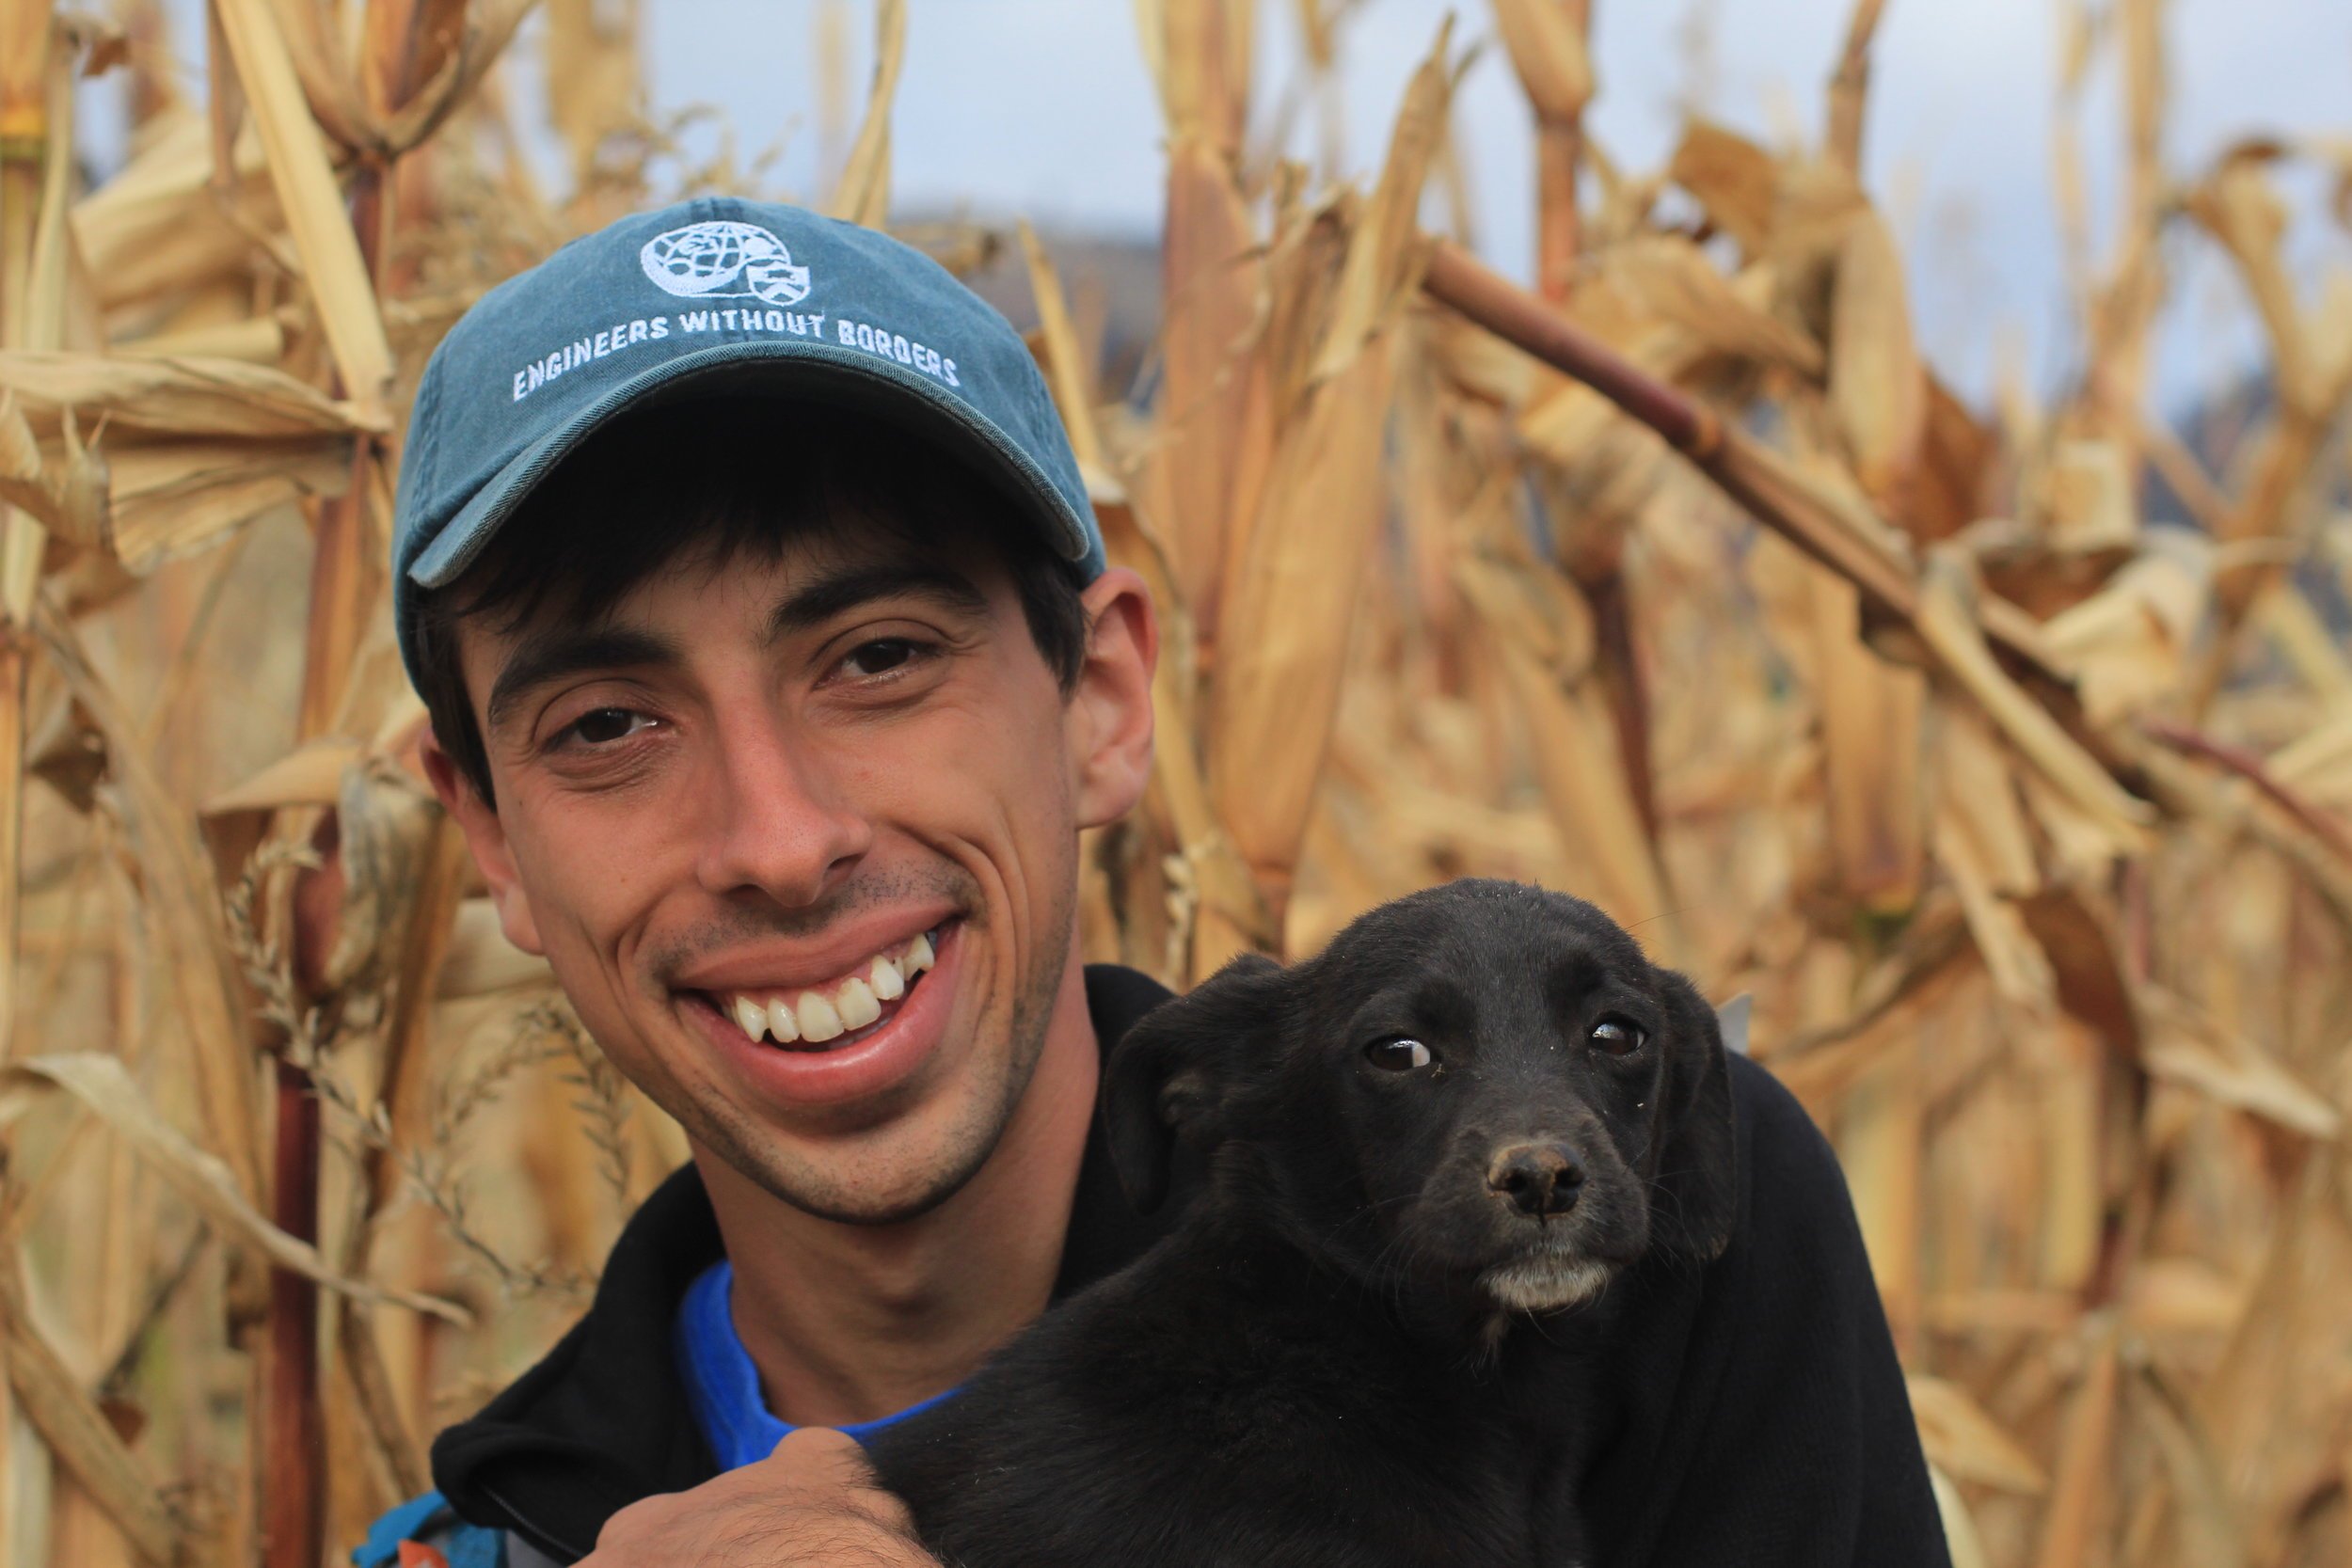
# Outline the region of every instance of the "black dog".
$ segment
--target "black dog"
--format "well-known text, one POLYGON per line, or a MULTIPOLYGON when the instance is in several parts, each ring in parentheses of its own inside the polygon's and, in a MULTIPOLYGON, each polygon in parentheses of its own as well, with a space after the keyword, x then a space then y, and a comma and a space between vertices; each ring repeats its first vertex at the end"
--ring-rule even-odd
POLYGON ((1057 1307, 981 1370, 957 1397, 877 1436, 871 1451, 884 1484, 907 1499, 928 1545, 965 1568, 1570 1564, 1583 1560, 1572 1499, 1582 1455, 1578 1391, 1584 1364, 1608 1345, 1608 1281, 1648 1253, 1708 1259, 1725 1244, 1733 1212, 1733 1121, 1715 1015, 1686 978, 1651 965, 1627 934, 1587 903, 1513 883, 1462 880, 1375 910, 1295 969, 1246 958, 1140 1022, 1111 1056, 1104 1089, 1106 1130, 1122 1185, 1145 1211, 1163 1200, 1177 1135, 1207 1151, 1209 1186, 1178 1231, 1133 1266, 1057 1307))

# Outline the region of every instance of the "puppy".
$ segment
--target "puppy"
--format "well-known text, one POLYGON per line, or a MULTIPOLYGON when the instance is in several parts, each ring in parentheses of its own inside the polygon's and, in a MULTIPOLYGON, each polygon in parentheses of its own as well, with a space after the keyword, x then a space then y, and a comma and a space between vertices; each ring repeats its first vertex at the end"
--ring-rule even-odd
POLYGON ((1466 879, 1375 909, 1295 969, 1247 957, 1141 1021, 1110 1056, 1104 1089, 1104 1127, 1122 1187, 1145 1212, 1163 1202, 1177 1138, 1206 1154, 1207 1186, 1176 1232, 1133 1265, 1051 1311, 948 1401, 878 1435, 870 1450, 884 1483, 907 1500, 928 1544, 962 1568, 1098 1568, 1098 1564, 1311 1568, 1582 1562, 1573 1496, 1583 1455, 1578 1393, 1588 1360, 1608 1347, 1608 1282, 1649 1254, 1710 1259, 1729 1239, 1735 1179, 1729 1081, 1714 1014, 1686 978, 1650 965, 1631 938, 1587 903, 1517 884, 1466 879))

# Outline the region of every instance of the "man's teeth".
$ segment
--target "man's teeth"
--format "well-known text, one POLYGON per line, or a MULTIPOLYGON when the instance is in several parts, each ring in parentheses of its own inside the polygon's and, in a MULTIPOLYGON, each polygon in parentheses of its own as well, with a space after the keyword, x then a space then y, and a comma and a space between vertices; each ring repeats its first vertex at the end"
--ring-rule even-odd
POLYGON ((845 1032, 845 1025, 841 1015, 833 1003, 816 991, 803 991, 795 1008, 801 1023, 803 1038, 811 1043, 820 1043, 833 1039, 845 1032))
POLYGON ((915 977, 935 966, 936 957, 927 932, 916 937, 898 953, 879 955, 827 991, 803 990, 795 997, 742 992, 729 998, 729 1011, 749 1039, 771 1038, 780 1044, 823 1043, 879 1021, 882 1005, 899 999, 915 977))
POLYGON ((862 1028, 879 1019, 881 1008, 875 993, 866 981, 853 977, 841 986, 835 995, 834 1003, 842 1022, 849 1029, 862 1028))

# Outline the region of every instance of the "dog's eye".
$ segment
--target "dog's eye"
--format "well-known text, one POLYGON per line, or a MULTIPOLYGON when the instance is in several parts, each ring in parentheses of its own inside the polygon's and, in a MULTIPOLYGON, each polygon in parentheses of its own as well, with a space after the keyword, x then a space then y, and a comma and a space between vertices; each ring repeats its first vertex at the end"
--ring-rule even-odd
POLYGON ((1429 1049, 1421 1041, 1407 1037, 1392 1037, 1376 1041, 1366 1048, 1366 1056, 1375 1066, 1388 1070, 1402 1072, 1428 1066, 1434 1058, 1429 1049))
POLYGON ((1646 1032, 1639 1025, 1627 1019, 1613 1016, 1602 1020, 1593 1027, 1590 1037, 1596 1047, 1605 1053, 1615 1055, 1627 1055, 1638 1051, 1646 1039, 1646 1032))

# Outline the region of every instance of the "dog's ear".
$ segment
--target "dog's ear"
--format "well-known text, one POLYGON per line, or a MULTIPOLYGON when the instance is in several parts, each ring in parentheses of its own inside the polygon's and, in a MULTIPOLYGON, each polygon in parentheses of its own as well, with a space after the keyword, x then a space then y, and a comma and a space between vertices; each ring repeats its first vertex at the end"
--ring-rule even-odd
POLYGON ((1717 1015, 1692 983, 1680 974, 1662 970, 1673 1027, 1665 1067, 1663 1138, 1655 1168, 1658 1196, 1652 1206, 1653 1243, 1677 1256, 1704 1261, 1719 1257, 1728 1243, 1736 1218, 1739 1174, 1735 1125, 1725 1049, 1717 1015))
POLYGON ((1108 1148, 1120 1183, 1135 1209, 1149 1213, 1164 1201, 1177 1133, 1201 1145, 1215 1141, 1232 1069, 1277 1028, 1283 967, 1262 956, 1250 954, 1236 958, 1188 994, 1168 1001, 1136 1022, 1110 1053, 1103 1088, 1103 1113, 1108 1148))

